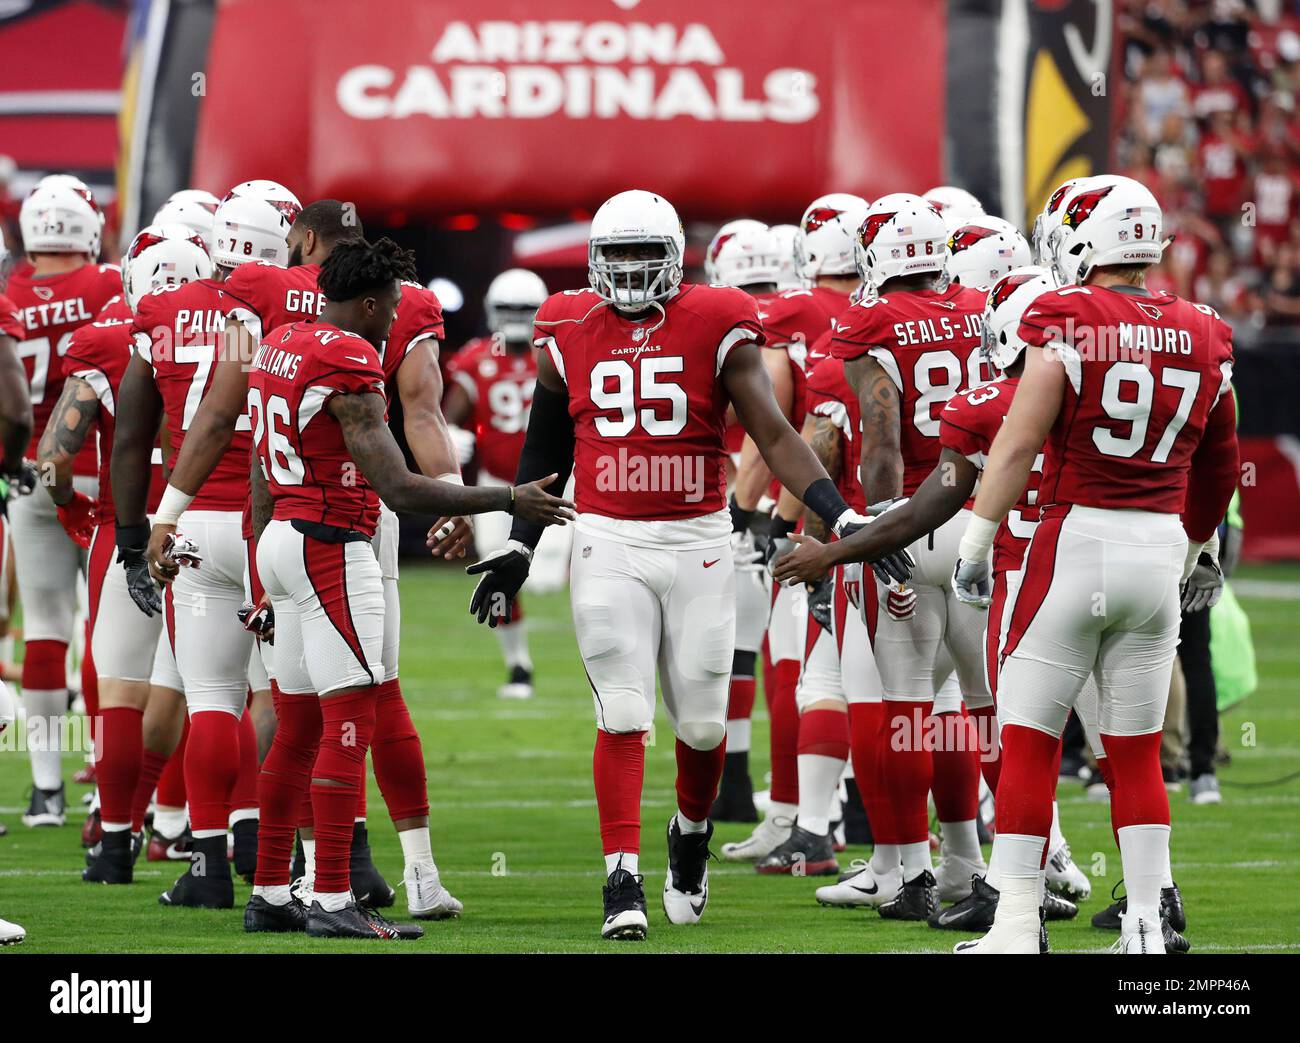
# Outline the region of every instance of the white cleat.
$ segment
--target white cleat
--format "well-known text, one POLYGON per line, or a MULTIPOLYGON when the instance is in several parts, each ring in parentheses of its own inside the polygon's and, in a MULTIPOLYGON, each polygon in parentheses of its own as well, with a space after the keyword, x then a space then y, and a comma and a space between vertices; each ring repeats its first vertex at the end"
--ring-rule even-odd
POLYGON ((309 909, 314 900, 314 878, 300 877, 292 881, 290 887, 291 893, 304 907, 309 909))
POLYGON ((534 693, 531 670, 520 666, 516 666, 511 669, 508 681, 498 688, 498 697, 504 699, 522 700, 531 698, 534 693))
POLYGON ((963 857, 949 854, 941 854, 938 865, 934 873, 940 900, 945 903, 953 903, 961 901, 970 896, 972 889, 972 876, 984 877, 987 873, 987 866, 982 859, 977 861, 963 857))
POLYGON ((710 854, 708 845, 713 833, 713 825, 709 823, 704 833, 681 833, 676 814, 670 819, 667 831, 668 865, 663 893, 663 906, 668 920, 675 925, 692 925, 700 922, 709 898, 707 864, 710 854))
POLYGON ((26 936, 25 929, 17 924, 0 918, 0 945, 15 945, 23 942, 26 936))
POLYGON ((821 905, 849 908, 860 907, 878 907, 894 898, 902 886, 902 872, 900 866, 889 872, 877 874, 868 863, 845 880, 817 888, 814 896, 821 905))
POLYGON ((1091 884, 1088 878, 1073 861, 1068 843, 1063 843, 1049 855, 1046 867, 1046 887, 1056 894, 1076 902, 1088 899, 1091 894, 1091 884))
POLYGON ((438 868, 432 863, 417 863, 407 867, 404 872, 404 884, 407 892, 408 912, 412 918, 424 920, 440 920, 458 917, 463 910, 463 904, 453 896, 441 883, 438 868))
POLYGON ((1141 917, 1132 917, 1126 913, 1121 919, 1121 936, 1110 949, 1111 954, 1145 955, 1166 955, 1166 947, 1159 920, 1153 922, 1141 917))
POLYGON ((789 838, 794 824, 794 819, 783 815, 767 816, 761 821, 748 838, 742 841, 722 845, 721 852, 724 860, 756 862, 764 858, 789 838))
POLYGON ((1041 923, 1038 916, 995 919, 994 925, 982 938, 958 943, 952 951, 957 954, 1030 954, 1037 955, 1041 953, 1041 923))

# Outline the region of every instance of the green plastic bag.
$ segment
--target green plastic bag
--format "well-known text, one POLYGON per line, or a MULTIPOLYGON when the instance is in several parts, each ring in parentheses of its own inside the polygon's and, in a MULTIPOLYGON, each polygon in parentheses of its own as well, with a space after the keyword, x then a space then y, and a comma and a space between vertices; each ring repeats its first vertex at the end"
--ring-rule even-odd
POLYGON ((1230 584, 1226 584, 1221 599, 1211 610, 1211 647, 1212 665, 1217 691, 1217 706, 1220 714, 1247 697, 1254 691, 1258 683, 1255 654, 1248 616, 1233 593, 1230 584))

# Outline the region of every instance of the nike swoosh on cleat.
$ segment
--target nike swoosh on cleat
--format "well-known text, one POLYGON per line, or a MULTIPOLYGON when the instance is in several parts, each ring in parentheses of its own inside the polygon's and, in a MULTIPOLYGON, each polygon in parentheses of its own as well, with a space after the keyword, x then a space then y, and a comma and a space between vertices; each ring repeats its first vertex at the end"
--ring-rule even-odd
POLYGON ((707 899, 705 898, 700 901, 698 905, 693 902, 689 903, 693 911, 697 916, 701 915, 707 903, 707 899))
POLYGON ((869 895, 876 895, 879 891, 879 885, 877 881, 870 889, 855 885, 851 885, 853 889, 861 893, 869 895))

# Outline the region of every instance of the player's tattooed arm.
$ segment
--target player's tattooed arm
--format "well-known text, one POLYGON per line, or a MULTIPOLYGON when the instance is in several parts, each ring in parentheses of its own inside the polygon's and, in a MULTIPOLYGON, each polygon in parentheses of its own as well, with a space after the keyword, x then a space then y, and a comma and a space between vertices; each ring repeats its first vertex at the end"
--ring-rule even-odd
POLYGON ((900 449, 900 404, 897 388, 879 363, 868 355, 845 362, 845 376, 858 397, 862 420, 862 436, 860 478, 868 504, 901 496, 903 467, 900 449))
POLYGON ((38 445, 37 461, 42 477, 42 481, 56 505, 63 505, 71 499, 73 494, 73 461, 84 445, 86 437, 97 423, 99 408, 99 398, 89 383, 80 377, 68 376, 38 445))
POLYGON ((395 511, 440 516, 466 515, 508 510, 523 519, 544 525, 560 523, 572 516, 569 502, 545 494, 541 487, 557 477, 551 474, 541 481, 519 486, 514 489, 467 487, 429 479, 411 472, 386 422, 384 397, 377 393, 335 394, 325 408, 339 424, 350 455, 368 481, 387 505, 395 511))
POLYGON ((24 370, 16 349, 14 338, 0 335, 0 445, 3 449, 3 468, 5 474, 13 474, 18 471, 32 434, 33 419, 29 391, 24 370))
POLYGON ((220 462, 233 437, 236 424, 247 408, 248 374, 253 353, 252 336, 242 323, 232 321, 227 325, 224 335, 222 355, 214 367, 211 381, 191 422, 168 482, 188 495, 195 495, 220 462))
MULTIPOLYGON (((843 443, 840 431, 829 417, 810 415, 811 433, 806 422, 804 434, 815 454, 829 475, 839 474, 842 467, 842 455, 843 443)), ((806 516, 804 528, 805 533, 818 539, 825 539, 827 530, 824 521, 810 511, 806 516)))
POLYGON ((251 522, 254 540, 258 540, 271 519, 273 511, 273 502, 265 476, 262 471, 261 459, 256 452, 251 454, 250 479, 251 509, 251 522))
POLYGON ((162 401, 148 363, 138 356, 132 357, 118 391, 115 429, 110 468, 110 475, 118 529, 147 524, 147 499, 151 476, 151 455, 162 414, 162 401))

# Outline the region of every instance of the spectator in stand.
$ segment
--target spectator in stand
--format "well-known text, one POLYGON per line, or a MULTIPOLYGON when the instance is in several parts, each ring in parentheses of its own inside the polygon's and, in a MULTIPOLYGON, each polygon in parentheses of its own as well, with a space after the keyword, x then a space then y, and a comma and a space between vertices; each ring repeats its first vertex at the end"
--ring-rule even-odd
POLYGON ((1235 261, 1230 250, 1221 247, 1211 251, 1206 261, 1205 271, 1194 280, 1191 299, 1215 308, 1225 320, 1234 324, 1247 318, 1251 309, 1249 288, 1245 281, 1234 272, 1235 261))
POLYGON ((1249 216, 1253 217, 1255 237, 1255 263, 1264 266, 1275 266, 1278 248, 1289 236, 1291 222, 1295 212, 1295 184, 1293 172, 1287 161, 1287 152, 1281 144, 1273 143, 1264 146, 1262 167, 1254 177, 1250 201, 1255 205, 1249 216))
POLYGON ((1204 215, 1214 222, 1225 239, 1231 239, 1231 226, 1240 224, 1247 180, 1246 154, 1241 135, 1234 125, 1235 111, 1216 108, 1208 117, 1208 125, 1200 139, 1197 155, 1198 179, 1202 189, 1204 215))
POLYGON ((1251 105, 1249 96, 1241 84, 1230 75, 1226 58, 1221 52, 1207 51, 1201 59, 1201 81, 1194 89, 1192 103, 1192 114, 1203 123, 1220 113, 1231 114, 1237 111, 1249 110, 1251 105))
POLYGON ((1146 141, 1153 142, 1159 140, 1165 120, 1170 115, 1185 116, 1189 110, 1189 91, 1186 83, 1176 71, 1171 52, 1166 48, 1159 48, 1152 53, 1145 63, 1137 92, 1142 131, 1146 141))
POLYGON ((1288 243, 1284 243, 1275 252, 1274 264, 1265 293, 1264 306, 1264 317, 1267 325, 1300 326, 1300 280, 1295 267, 1295 255, 1288 243))

